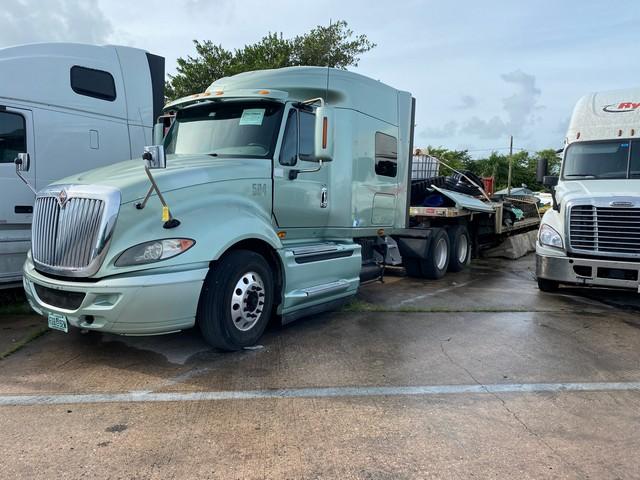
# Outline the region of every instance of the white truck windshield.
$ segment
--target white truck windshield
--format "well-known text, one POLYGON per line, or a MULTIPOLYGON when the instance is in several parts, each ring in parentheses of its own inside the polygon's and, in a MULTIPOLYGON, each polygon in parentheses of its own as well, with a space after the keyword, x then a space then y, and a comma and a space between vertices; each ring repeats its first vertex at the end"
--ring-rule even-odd
POLYGON ((283 104, 261 101, 242 102, 234 101, 212 102, 191 106, 179 111, 174 122, 165 139, 165 149, 167 154, 206 154, 216 157, 271 158, 274 151, 283 110, 283 104))
POLYGON ((634 140, 617 140, 613 141, 605 141, 574 143, 567 148, 563 166, 563 180, 612 179, 640 178, 640 141, 634 140))

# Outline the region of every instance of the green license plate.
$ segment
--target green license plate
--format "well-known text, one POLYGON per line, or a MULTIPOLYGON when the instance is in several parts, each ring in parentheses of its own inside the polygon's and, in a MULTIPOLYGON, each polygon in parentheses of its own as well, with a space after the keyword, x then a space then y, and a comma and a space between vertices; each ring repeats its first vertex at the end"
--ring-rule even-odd
POLYGON ((61 331, 68 333, 68 323, 66 317, 63 315, 55 313, 48 313, 48 324, 49 328, 61 331))

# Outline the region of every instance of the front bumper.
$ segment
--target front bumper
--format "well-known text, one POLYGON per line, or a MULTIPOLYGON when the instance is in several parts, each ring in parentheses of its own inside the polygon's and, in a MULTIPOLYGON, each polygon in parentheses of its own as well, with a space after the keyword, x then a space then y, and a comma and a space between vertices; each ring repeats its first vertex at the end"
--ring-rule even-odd
POLYGON ((31 260, 27 259, 23 272, 23 282, 28 301, 33 309, 40 314, 56 313, 64 315, 72 326, 79 328, 126 335, 147 335, 167 333, 192 327, 195 322, 196 311, 200 293, 208 268, 198 268, 180 271, 172 271, 160 273, 154 270, 106 278, 93 283, 53 279, 45 276, 36 271, 31 260), (39 286, 40 292, 48 291, 47 299, 48 303, 39 296, 36 286, 39 286), (79 307, 69 305, 73 303, 69 298, 78 299, 79 307))
POLYGON ((562 256, 553 256, 540 253, 539 248, 536 257, 536 274, 538 278, 553 280, 563 283, 578 285, 586 285, 632 289, 640 292, 640 262, 615 261, 583 258, 573 258, 562 256))

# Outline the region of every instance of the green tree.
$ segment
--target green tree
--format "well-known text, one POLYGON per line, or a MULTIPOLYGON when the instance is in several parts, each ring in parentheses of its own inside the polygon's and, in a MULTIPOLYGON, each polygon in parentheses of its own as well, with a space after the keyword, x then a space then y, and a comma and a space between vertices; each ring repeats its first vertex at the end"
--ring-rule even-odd
POLYGON ((350 66, 357 66, 360 56, 376 46, 364 35, 355 35, 346 22, 341 20, 328 26, 318 26, 307 33, 290 39, 284 38, 282 34, 269 33, 255 44, 246 45, 242 48, 231 51, 208 40, 202 41, 194 40, 196 55, 177 59, 177 75, 170 75, 165 87, 165 94, 168 101, 187 95, 204 91, 212 82, 220 78, 246 71, 304 65, 309 66, 330 66, 336 68, 345 69, 350 66))

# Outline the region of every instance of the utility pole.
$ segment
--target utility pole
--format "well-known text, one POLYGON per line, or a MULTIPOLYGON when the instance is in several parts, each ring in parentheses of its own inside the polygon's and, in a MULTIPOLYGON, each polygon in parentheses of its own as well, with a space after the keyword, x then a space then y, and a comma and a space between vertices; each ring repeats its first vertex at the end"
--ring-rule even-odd
POLYGON ((508 182, 508 186, 507 188, 509 197, 511 194, 512 172, 512 167, 513 159, 512 161, 513 147, 513 137, 511 134, 510 138, 509 157, 508 182))

